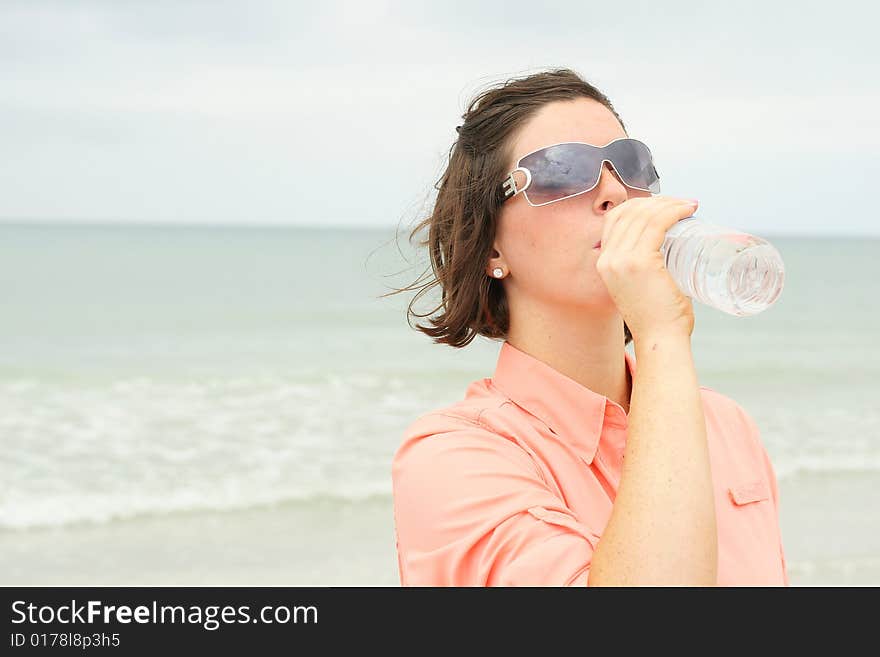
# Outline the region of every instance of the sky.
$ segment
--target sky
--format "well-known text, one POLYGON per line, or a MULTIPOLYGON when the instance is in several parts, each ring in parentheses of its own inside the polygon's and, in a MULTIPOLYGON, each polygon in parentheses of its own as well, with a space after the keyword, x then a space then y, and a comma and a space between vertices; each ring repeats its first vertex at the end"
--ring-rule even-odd
POLYGON ((631 135, 650 145, 661 180, 661 194, 699 199, 703 219, 767 235, 880 235, 880 216, 870 180, 880 173, 880 47, 876 33, 880 9, 870 1, 624 2, 475 2, 448 0, 442 2, 150 0, 0 0, 0 221, 76 221, 391 227, 413 225, 428 209, 462 114, 475 93, 507 79, 561 66, 574 69, 611 99, 631 135))

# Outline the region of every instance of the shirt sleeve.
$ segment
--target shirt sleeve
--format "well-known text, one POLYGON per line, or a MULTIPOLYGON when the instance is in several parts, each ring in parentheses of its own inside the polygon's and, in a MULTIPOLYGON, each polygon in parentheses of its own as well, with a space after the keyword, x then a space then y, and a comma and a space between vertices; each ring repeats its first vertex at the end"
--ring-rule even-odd
MULTIPOLYGON (((778 484, 774 468, 765 447, 761 443, 760 449, 770 487, 776 513, 777 525, 779 525, 779 495, 778 484)), ((780 536, 779 549, 783 572, 784 582, 784 586, 790 586, 786 563, 784 547, 781 536, 781 526, 780 529, 780 536)))
POLYGON ((403 586, 587 586, 592 554, 600 537, 581 522, 547 484, 529 453, 513 441, 476 425, 472 427, 406 437, 395 455, 392 466, 394 517, 401 582, 403 586))
POLYGON ((779 551, 782 565, 783 577, 785 586, 790 586, 779 519, 780 498, 777 477, 769 455, 760 436, 760 431, 753 419, 740 406, 739 411, 743 416, 758 449, 770 489, 776 515, 776 523, 779 528, 779 551))

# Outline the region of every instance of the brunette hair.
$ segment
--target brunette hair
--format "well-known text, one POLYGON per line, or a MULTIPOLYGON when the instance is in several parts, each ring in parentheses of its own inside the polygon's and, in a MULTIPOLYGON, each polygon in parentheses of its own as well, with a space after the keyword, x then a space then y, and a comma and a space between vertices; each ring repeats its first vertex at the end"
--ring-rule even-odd
MULTIPOLYGON (((486 89, 471 101, 457 130, 459 135, 450 149, 446 168, 434 187, 439 192, 430 214, 413 229, 408 238, 411 244, 419 231, 428 228, 428 237, 417 244, 429 247, 430 269, 411 285, 382 296, 418 289, 407 309, 407 320, 412 329, 412 317, 423 318, 442 310, 439 315, 428 319, 429 325, 414 326, 437 342, 460 348, 466 346, 478 335, 493 339, 506 339, 509 328, 509 310, 502 281, 487 276, 485 270, 495 239, 497 217, 504 197, 501 187, 511 156, 512 138, 541 107, 551 102, 586 97, 601 103, 611 111, 626 131, 625 126, 608 98, 573 70, 566 68, 540 72, 486 89), (412 306, 438 284, 443 292, 440 303, 427 313, 416 313, 412 306)), ((629 329, 624 323, 625 345, 633 339, 629 329)))

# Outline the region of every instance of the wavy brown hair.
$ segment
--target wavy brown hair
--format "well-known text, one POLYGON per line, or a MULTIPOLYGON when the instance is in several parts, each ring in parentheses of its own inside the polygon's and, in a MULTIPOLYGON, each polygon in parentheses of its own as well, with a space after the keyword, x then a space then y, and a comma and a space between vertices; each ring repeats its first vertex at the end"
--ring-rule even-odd
MULTIPOLYGON (((430 267, 416 282, 381 297, 418 289, 407 310, 407 320, 412 328, 412 317, 424 318, 439 312, 425 324, 413 327, 435 340, 458 348, 466 346, 478 335, 493 339, 506 339, 509 328, 509 309, 502 281, 486 275, 485 268, 493 248, 497 219, 504 196, 499 186, 506 175, 514 136, 542 106, 555 101, 589 98, 601 103, 613 113, 625 131, 625 126, 607 97, 573 70, 565 68, 537 73, 486 89, 471 101, 457 129, 459 136, 450 148, 447 166, 434 187, 439 192, 430 214, 413 229, 408 238, 411 244, 419 231, 428 228, 427 238, 418 242, 418 246, 429 248, 430 267), (441 303, 426 313, 415 313, 414 304, 438 284, 442 290, 441 303)), ((626 345, 632 340, 629 328, 624 324, 626 345)))

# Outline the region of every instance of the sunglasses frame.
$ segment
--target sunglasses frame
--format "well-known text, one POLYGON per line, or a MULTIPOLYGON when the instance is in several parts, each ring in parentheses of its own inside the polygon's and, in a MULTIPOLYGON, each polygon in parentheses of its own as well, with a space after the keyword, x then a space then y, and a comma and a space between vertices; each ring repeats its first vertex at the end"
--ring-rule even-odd
POLYGON ((595 184, 588 189, 557 199, 537 204, 531 202, 526 193, 522 194, 531 207, 540 207, 587 193, 596 187, 601 179, 601 171, 604 167, 605 162, 609 163, 616 175, 626 186, 636 190, 654 193, 659 193, 659 185, 660 177, 655 165, 653 156, 649 147, 640 140, 628 137, 613 139, 602 147, 584 142, 577 142, 569 141, 552 144, 539 148, 525 154, 518 159, 516 168, 509 172, 505 180, 501 183, 504 196, 502 203, 522 192, 526 191, 532 183, 532 174, 527 168, 519 166, 523 159, 540 151, 565 144, 581 144, 591 146, 595 148, 605 148, 618 141, 635 141, 645 147, 651 158, 651 163, 657 178, 657 191, 634 186, 627 183, 620 175, 612 161, 605 157, 600 163, 600 172, 595 184), (518 187, 514 176, 515 172, 521 172, 525 175, 526 181, 522 187, 518 187))

